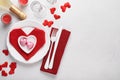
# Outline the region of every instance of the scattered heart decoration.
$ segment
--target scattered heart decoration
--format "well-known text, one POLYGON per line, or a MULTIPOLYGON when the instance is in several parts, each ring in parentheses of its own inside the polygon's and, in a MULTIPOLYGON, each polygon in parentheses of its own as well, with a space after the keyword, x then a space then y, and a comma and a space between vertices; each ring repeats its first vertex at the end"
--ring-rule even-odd
POLYGON ((52 21, 44 20, 43 25, 46 26, 51 27, 52 26, 54 22, 52 21))
POLYGON ((54 22, 53 21, 49 21, 48 23, 48 27, 51 27, 52 26, 54 22))
POLYGON ((71 4, 68 2, 67 1, 64 5, 65 7, 70 8, 71 8, 71 4))
POLYGON ((7 76, 8 76, 7 72, 4 70, 2 70, 1 75, 6 77, 7 76))
POLYGON ((48 20, 44 20, 43 25, 46 26, 48 25, 48 20))
POLYGON ((17 67, 15 62, 13 62, 9 65, 10 69, 9 74, 11 75, 15 73, 15 71, 16 67, 17 67))
POLYGON ((61 16, 56 14, 54 14, 54 18, 57 20, 61 18, 61 16))
MULTIPOLYGON (((4 63, 0 64, 0 68, 1 76, 6 77, 9 75, 11 75, 15 74, 15 71, 17 67, 17 63, 16 62, 12 62, 9 64, 6 60, 4 63), (9 72, 8 72, 5 70, 3 69, 6 69, 9 68, 9 72)), ((8 57, 9 53, 10 52, 6 49, 3 49, 2 51, 5 56, 8 57)))
MULTIPOLYGON (((61 16, 57 14, 55 14, 56 10, 55 6, 54 8, 53 6, 51 9, 50 7, 50 12, 53 16, 55 20, 57 20, 61 18, 61 16)), ((71 4, 68 2, 64 3, 64 4, 60 6, 61 11, 64 13, 65 13, 67 8, 71 8, 71 4)), ((43 26, 48 26, 49 28, 55 23, 52 21, 48 21, 46 18, 43 22, 43 26)))
POLYGON ((1 51, 3 52, 5 56, 8 56, 9 52, 7 49, 5 49, 1 51))
POLYGON ((62 13, 63 12, 67 11, 66 10, 66 7, 65 6, 61 6, 62 13))
POLYGON ((1 66, 3 68, 4 66, 4 68, 8 67, 8 62, 4 62, 1 66))
POLYGON ((56 10, 56 8, 54 7, 52 8, 50 8, 51 15, 52 14, 54 14, 56 10))
POLYGON ((20 36, 18 39, 18 43, 21 49, 28 54, 35 48, 37 40, 35 36, 33 35, 31 35, 27 37, 25 36, 20 36))
POLYGON ((1 76, 7 77, 9 75, 7 74, 12 75, 14 74, 17 67, 17 63, 16 62, 12 62, 9 64, 9 68, 10 68, 9 72, 5 71, 4 68, 8 68, 8 62, 3 62, 5 63, 1 64, 0 65, 1 76))

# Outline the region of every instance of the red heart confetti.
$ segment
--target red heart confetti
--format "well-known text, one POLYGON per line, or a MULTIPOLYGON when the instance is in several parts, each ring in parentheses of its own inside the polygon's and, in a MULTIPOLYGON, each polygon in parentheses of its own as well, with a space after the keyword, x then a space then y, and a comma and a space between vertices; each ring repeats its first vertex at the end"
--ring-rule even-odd
POLYGON ((4 70, 3 70, 1 75, 6 77, 7 76, 8 76, 7 72, 4 70))
POLYGON ((8 62, 4 62, 1 66, 3 67, 7 67, 8 66, 8 62))
MULTIPOLYGON (((7 61, 2 64, 0 64, 1 77, 2 76, 7 77, 8 75, 8 73, 4 70, 2 69, 4 68, 8 68, 8 62, 7 61)), ((9 66, 10 68, 9 75, 11 75, 15 73, 15 70, 17 66, 17 63, 15 62, 11 62, 9 66)), ((7 57, 9 53, 10 52, 6 49, 5 49, 1 51, 6 55, 7 57)))
POLYGON ((14 74, 14 72, 16 68, 17 67, 16 62, 12 62, 9 66, 11 68, 9 72, 10 75, 14 74))
POLYGON ((54 22, 52 21, 44 20, 43 25, 46 26, 51 27, 52 26, 54 22))
POLYGON ((54 22, 53 21, 49 21, 48 23, 48 27, 51 27, 52 26, 54 22))
POLYGON ((14 74, 14 70, 11 69, 9 72, 10 75, 14 74))
POLYGON ((62 17, 59 15, 55 14, 54 17, 56 20, 60 19, 62 17))
MULTIPOLYGON (((11 75, 15 73, 15 70, 17 66, 17 63, 15 62, 11 62, 9 66, 10 68, 9 75, 11 75)), ((1 65, 0 66, 0 71, 2 70, 2 72, 1 74, 2 76, 7 77, 8 75, 6 71, 4 70, 1 69, 3 68, 1 67, 6 67, 7 69, 8 63, 9 62, 5 62, 1 65)))
MULTIPOLYGON (((65 2, 67 3, 63 3, 65 4, 60 6, 60 7, 63 13, 64 12, 66 11, 66 8, 71 8, 71 4, 69 2, 65 2)), ((53 15, 55 19, 56 20, 57 20, 61 18, 61 16, 56 14, 54 14, 56 10, 56 9, 57 8, 54 7, 50 8, 50 13, 55 15, 53 15)), ((43 25, 43 26, 47 26, 50 27, 55 23, 52 21, 44 20, 43 25)))
POLYGON ((62 13, 63 12, 67 11, 66 10, 66 7, 65 6, 61 6, 62 13))
POLYGON ((13 69, 17 67, 16 62, 13 62, 8 66, 13 69))
POLYGON ((7 56, 8 56, 9 52, 7 49, 6 50, 2 50, 3 53, 7 56))
POLYGON ((56 10, 56 8, 54 7, 52 8, 50 8, 51 15, 52 14, 54 14, 56 10))
POLYGON ((44 20, 43 25, 46 26, 48 25, 48 20, 44 20))
POLYGON ((66 2, 64 5, 64 7, 71 8, 71 6, 69 2, 66 2))
POLYGON ((9 66, 11 68, 9 72, 10 75, 14 74, 14 72, 16 68, 17 67, 16 62, 12 62, 9 66))
POLYGON ((15 71, 16 68, 11 68, 10 71, 15 71))

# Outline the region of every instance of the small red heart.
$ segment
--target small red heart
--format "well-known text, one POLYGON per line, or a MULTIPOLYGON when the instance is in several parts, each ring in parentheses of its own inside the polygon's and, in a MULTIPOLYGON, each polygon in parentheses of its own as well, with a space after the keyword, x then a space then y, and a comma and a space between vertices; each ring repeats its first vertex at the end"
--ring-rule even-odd
POLYGON ((2 66, 0 64, 0 72, 2 70, 2 66))
POLYGON ((48 27, 51 27, 52 26, 54 22, 53 21, 49 21, 48 23, 48 27))
POLYGON ((17 67, 16 62, 12 62, 9 66, 11 69, 15 69, 17 67))
POLYGON ((3 67, 7 67, 8 66, 8 62, 4 62, 1 66, 3 67))
POLYGON ((71 8, 71 6, 69 2, 67 2, 63 5, 66 6, 64 7, 71 8))
POLYGON ((3 70, 2 72, 2 76, 6 76, 4 77, 8 76, 7 72, 3 70))
POLYGON ((67 11, 66 10, 66 7, 65 6, 61 6, 62 13, 63 12, 67 11))
POLYGON ((7 56, 8 56, 9 52, 8 50, 2 50, 3 53, 7 56))
POLYGON ((54 7, 52 8, 50 8, 51 15, 52 14, 54 14, 56 10, 56 8, 54 7))
POLYGON ((46 26, 48 25, 48 20, 44 20, 43 25, 46 26))
POLYGON ((56 20, 60 19, 62 17, 59 15, 55 14, 54 17, 56 20))
POLYGON ((14 74, 14 70, 10 70, 9 73, 10 75, 14 74))
POLYGON ((10 75, 14 74, 16 67, 17 67, 16 62, 13 62, 9 65, 10 69, 9 73, 10 75))

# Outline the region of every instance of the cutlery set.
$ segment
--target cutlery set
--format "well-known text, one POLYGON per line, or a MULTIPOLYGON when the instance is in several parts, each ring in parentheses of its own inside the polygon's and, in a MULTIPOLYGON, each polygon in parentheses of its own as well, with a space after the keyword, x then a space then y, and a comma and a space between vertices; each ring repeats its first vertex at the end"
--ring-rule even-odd
MULTIPOLYGON (((47 55, 43 58, 42 64, 40 69, 41 71, 49 73, 55 75, 57 74, 61 61, 64 54, 65 49, 67 45, 67 43, 69 39, 71 32, 65 29, 59 28, 58 31, 57 30, 59 36, 56 36, 57 38, 54 44, 52 49, 52 53, 50 54, 48 51, 47 55), (56 49, 55 46, 55 45, 57 45, 56 49), (49 59, 49 61, 46 60, 49 59), (59 33, 60 31, 60 35, 59 33), (50 55, 50 57, 48 56, 50 55)), ((51 36, 53 31, 53 29, 51 32, 51 36)))
POLYGON ((50 49, 47 60, 44 67, 45 69, 49 69, 47 68, 52 69, 53 67, 54 59, 56 50, 58 45, 59 40, 62 30, 62 26, 57 30, 58 29, 53 29, 52 31, 50 41, 51 39, 51 44, 50 49), (55 49, 53 51, 51 59, 50 59, 52 48, 55 49), (54 48, 53 47, 53 45, 55 42, 54 48))

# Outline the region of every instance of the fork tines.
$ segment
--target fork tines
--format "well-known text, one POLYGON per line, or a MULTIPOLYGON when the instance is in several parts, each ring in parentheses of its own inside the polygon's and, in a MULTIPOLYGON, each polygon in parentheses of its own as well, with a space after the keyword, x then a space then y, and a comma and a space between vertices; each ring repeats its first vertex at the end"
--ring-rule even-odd
POLYGON ((54 28, 50 31, 53 32, 51 34, 52 36, 56 36, 56 34, 58 30, 59 29, 54 28))

